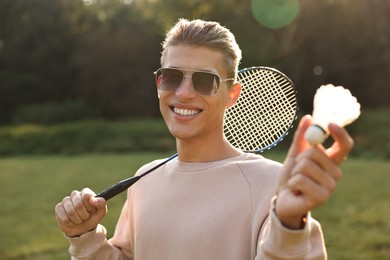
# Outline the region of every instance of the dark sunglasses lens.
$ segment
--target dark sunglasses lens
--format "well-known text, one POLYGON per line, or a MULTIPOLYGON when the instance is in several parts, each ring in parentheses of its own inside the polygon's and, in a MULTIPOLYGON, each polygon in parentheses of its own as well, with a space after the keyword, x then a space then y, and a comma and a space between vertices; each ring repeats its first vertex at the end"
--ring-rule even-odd
POLYGON ((176 90, 180 85, 183 79, 183 74, 181 71, 173 69, 162 69, 157 72, 156 78, 156 82, 159 89, 167 91, 176 91, 176 90))
POLYGON ((219 84, 218 80, 219 80, 217 76, 210 73, 204 72, 194 72, 192 76, 192 79, 193 85, 195 89, 199 94, 206 95, 213 95, 216 93, 218 84, 219 84))

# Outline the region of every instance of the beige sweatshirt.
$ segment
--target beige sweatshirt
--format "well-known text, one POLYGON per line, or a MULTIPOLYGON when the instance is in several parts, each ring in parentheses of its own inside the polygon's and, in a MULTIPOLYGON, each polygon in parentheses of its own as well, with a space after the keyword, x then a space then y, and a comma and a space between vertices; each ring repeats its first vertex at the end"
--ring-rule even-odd
MULTIPOLYGON (((284 228, 274 213, 272 207, 281 168, 280 164, 257 155, 244 154, 240 156, 220 161, 207 163, 182 163, 176 158, 143 178, 128 190, 128 197, 117 224, 114 237, 107 241, 105 228, 100 224, 95 230, 76 238, 69 238, 71 245, 69 250, 73 259, 125 259, 148 260, 196 260, 297 259, 327 259, 320 224, 309 216, 304 229, 295 231, 284 228)), ((137 173, 143 172, 162 161, 158 160, 142 167, 137 173)))

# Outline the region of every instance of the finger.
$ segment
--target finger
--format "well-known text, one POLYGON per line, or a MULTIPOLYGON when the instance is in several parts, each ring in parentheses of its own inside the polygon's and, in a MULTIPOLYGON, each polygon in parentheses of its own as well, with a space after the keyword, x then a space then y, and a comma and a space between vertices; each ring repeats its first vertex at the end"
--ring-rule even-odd
POLYGON ((305 141, 304 136, 306 130, 311 124, 312 123, 310 115, 305 115, 301 120, 296 131, 294 135, 293 140, 288 152, 288 157, 295 157, 302 151, 306 148, 308 147, 308 143, 305 141))
POLYGON ((82 223, 82 219, 80 217, 77 213, 73 203, 71 197, 68 196, 63 199, 62 204, 69 221, 76 225, 82 223))
POLYGON ((86 206, 88 210, 91 214, 95 214, 97 212, 102 211, 106 212, 107 210, 107 204, 105 199, 101 197, 96 197, 96 195, 93 191, 88 188, 86 188, 82 190, 82 197, 83 201, 86 206))
POLYGON ((315 172, 319 171, 321 175, 327 175, 331 178, 338 182, 342 174, 340 169, 336 163, 330 158, 328 156, 323 149, 318 146, 309 149, 305 151, 298 156, 296 161, 300 163, 296 165, 300 168, 294 169, 294 172, 301 172, 304 170, 300 169, 304 167, 310 170, 315 172), (305 165, 306 162, 309 165, 305 165))
POLYGON ((95 209, 100 210, 106 207, 106 201, 105 199, 101 197, 97 197, 93 196, 94 197, 91 197, 89 202, 93 207, 94 205, 95 209))
POLYGON ((74 209, 82 221, 86 220, 90 217, 91 213, 91 211, 87 208, 92 206, 89 206, 84 202, 81 194, 79 193, 72 193, 71 197, 74 209))
POLYGON ((288 186, 294 194, 297 194, 297 196, 301 196, 304 200, 306 202, 306 206, 307 210, 311 210, 320 205, 324 204, 328 199, 330 197, 331 191, 325 187, 319 184, 312 179, 305 175, 301 174, 298 174, 291 177, 288 182, 288 186))
POLYGON ((338 165, 340 165, 345 159, 348 154, 352 149, 354 144, 353 140, 346 130, 343 128, 335 124, 329 124, 329 126, 328 127, 331 135, 335 141, 334 143, 327 151, 328 156, 338 165))
POLYGON ((334 179, 332 175, 327 174, 327 172, 322 169, 320 165, 319 165, 314 161, 307 158, 306 158, 301 161, 299 161, 293 170, 292 176, 299 175, 304 175, 319 185, 322 186, 331 191, 334 191, 337 185, 337 183, 336 179, 334 179))
POLYGON ((89 213, 94 214, 96 211, 97 210, 94 204, 91 204, 91 198, 92 198, 96 195, 93 191, 88 188, 84 188, 81 192, 81 195, 82 201, 84 204, 89 213))
POLYGON ((63 203, 58 203, 55 208, 55 214, 57 222, 62 226, 63 225, 69 223, 71 224, 64 208, 63 203))
POLYGON ((107 212, 107 205, 105 199, 100 197, 96 197, 96 195, 93 191, 88 188, 86 188, 81 191, 83 201, 86 206, 87 204, 88 209, 91 214, 91 218, 98 220, 102 219, 105 215, 107 212))
POLYGON ((292 143, 290 146, 287 156, 284 162, 284 164, 279 182, 279 190, 283 188, 287 183, 288 179, 290 178, 291 172, 292 169, 296 162, 296 157, 306 148, 304 140, 304 133, 311 123, 311 115, 307 115, 302 118, 294 135, 292 143))

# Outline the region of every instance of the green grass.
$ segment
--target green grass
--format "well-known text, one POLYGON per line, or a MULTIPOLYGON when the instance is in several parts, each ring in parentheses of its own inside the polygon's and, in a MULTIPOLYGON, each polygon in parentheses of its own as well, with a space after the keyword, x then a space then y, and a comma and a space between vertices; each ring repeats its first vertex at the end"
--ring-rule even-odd
MULTIPOLYGON (((0 185, 1 189, 0 226, 0 259, 71 259, 67 253, 68 243, 57 227, 54 216, 54 207, 62 198, 74 189, 80 189, 87 186, 98 192, 110 185, 120 180, 131 176, 139 166, 153 159, 160 158, 169 154, 144 153, 146 154, 118 154, 67 156, 33 156, 0 158, 0 185)), ((351 158, 344 163, 344 174, 337 190, 328 203, 313 213, 314 217, 321 221, 323 227, 329 255, 329 259, 390 259, 390 225, 387 220, 390 213, 389 205, 390 191, 390 161, 355 159, 351 158)), ((126 195, 123 194, 109 202, 109 212, 103 223, 111 235, 126 195)), ((282 156, 270 153, 265 155, 281 160, 282 156)))
MULTIPOLYGON (((69 259, 67 252, 68 244, 57 227, 54 216, 54 206, 74 189, 81 189, 87 186, 98 192, 120 180, 131 176, 143 164, 154 158, 159 158, 163 155, 150 153, 137 155, 86 155, 74 157, 60 156, 41 156, 13 157, 0 159, 0 173, 1 201, 0 214, 1 218, 0 225, 0 259, 69 259)), ((125 193, 109 202, 109 212, 104 221, 111 235, 121 208, 125 199, 125 193)))
POLYGON ((388 220, 390 213, 389 201, 390 197, 390 161, 366 160, 362 159, 358 160, 349 159, 343 166, 344 174, 340 182, 336 191, 326 205, 316 210, 313 214, 322 224, 329 252, 330 259, 346 259, 363 260, 390 259, 390 224, 388 220))

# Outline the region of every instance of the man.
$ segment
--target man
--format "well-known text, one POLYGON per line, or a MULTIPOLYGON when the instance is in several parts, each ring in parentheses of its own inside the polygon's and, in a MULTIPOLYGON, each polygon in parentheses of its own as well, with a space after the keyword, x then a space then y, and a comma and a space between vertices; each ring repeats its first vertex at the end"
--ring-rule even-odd
MULTIPOLYGON (((283 165, 256 155, 244 153, 229 144, 223 133, 223 118, 226 107, 233 106, 240 94, 241 86, 236 81, 237 68, 241 57, 241 52, 231 32, 217 23, 198 20, 189 21, 182 19, 171 30, 164 41, 161 62, 162 67, 156 73, 160 109, 169 130, 176 139, 178 157, 143 178, 128 190, 128 196, 117 225, 113 238, 107 241, 105 228, 99 223, 107 212, 105 199, 94 197, 95 193, 88 189, 74 191, 56 206, 56 216, 59 226, 71 243, 70 252, 73 259, 230 259, 326 259, 326 253, 320 224, 311 217, 309 212, 328 200, 341 175, 339 166, 353 146, 353 141, 345 130, 333 124, 328 125, 335 142, 331 148, 311 147, 302 136, 311 122, 310 116, 303 117, 297 129, 286 159, 283 165)), ((158 164, 159 160, 142 167, 137 174, 158 164)))

